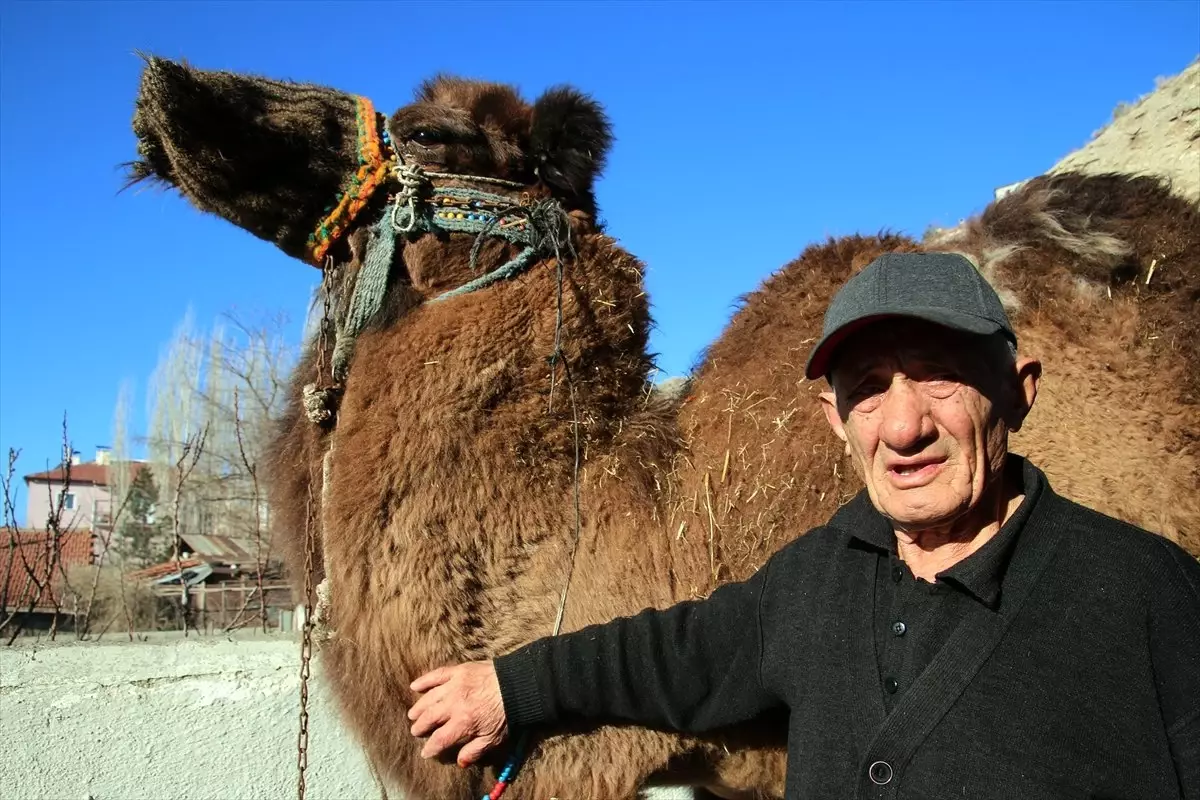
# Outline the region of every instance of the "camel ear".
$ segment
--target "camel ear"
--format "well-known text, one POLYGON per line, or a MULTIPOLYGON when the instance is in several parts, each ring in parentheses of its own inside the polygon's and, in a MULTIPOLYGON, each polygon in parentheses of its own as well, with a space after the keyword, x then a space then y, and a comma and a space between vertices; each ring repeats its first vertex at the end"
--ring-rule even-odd
POLYGON ((538 176, 556 193, 576 197, 590 197, 594 182, 603 169, 612 141, 611 127, 601 105, 579 91, 569 87, 556 87, 546 91, 534 104, 530 137, 531 153, 538 176))

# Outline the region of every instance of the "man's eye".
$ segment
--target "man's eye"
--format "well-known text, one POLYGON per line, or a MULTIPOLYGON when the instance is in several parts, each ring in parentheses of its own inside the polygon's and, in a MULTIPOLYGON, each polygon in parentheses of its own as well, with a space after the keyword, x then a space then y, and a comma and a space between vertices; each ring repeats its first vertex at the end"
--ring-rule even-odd
POLYGON ((946 398, 953 395, 958 389, 960 382, 957 376, 946 374, 948 375, 936 375, 924 379, 920 382, 926 393, 937 398, 946 398))
POLYGON ((851 400, 855 403, 860 403, 867 400, 881 396, 885 390, 883 386, 876 384, 864 384, 855 388, 850 394, 851 400))
POLYGON ((867 414, 871 413, 880 407, 882 403, 884 395, 883 390, 870 390, 863 392, 856 392, 851 398, 851 408, 855 411, 861 414, 867 414))

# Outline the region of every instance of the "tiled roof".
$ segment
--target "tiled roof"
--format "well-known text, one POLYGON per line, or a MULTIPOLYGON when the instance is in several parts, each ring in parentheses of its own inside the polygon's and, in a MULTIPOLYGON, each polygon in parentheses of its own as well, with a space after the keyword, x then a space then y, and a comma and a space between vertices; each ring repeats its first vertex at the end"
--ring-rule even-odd
POLYGON ((198 558, 189 558, 178 561, 170 560, 128 573, 126 577, 132 580, 151 580, 193 567, 198 566, 204 562, 198 558))
MULTIPOLYGON (((103 486, 109 486, 110 469, 119 468, 118 464, 108 465, 91 462, 72 465, 70 469, 70 479, 72 484, 91 484, 103 486)), ((63 483, 67 470, 61 466, 51 470, 27 475, 23 477, 27 483, 34 481, 63 483)), ((129 470, 129 476, 131 481, 135 478, 140 470, 147 465, 141 462, 124 462, 124 466, 129 470)))
POLYGON ((259 548, 254 539, 249 537, 237 537, 181 533, 180 538, 194 554, 208 561, 233 564, 244 566, 254 564, 259 553, 266 560, 269 554, 269 540, 265 540, 259 548))
POLYGON ((35 610, 49 610, 65 603, 64 577, 71 567, 92 563, 93 533, 89 530, 72 530, 55 535, 45 530, 5 530, 0 535, 0 602, 9 609, 16 608, 27 611, 33 601, 35 610))
POLYGON ((172 558, 126 574, 130 580, 143 580, 150 581, 203 565, 215 568, 218 574, 227 576, 231 574, 245 573, 256 568, 258 554, 263 558, 264 574, 275 574, 282 565, 281 556, 270 552, 269 542, 262 542, 260 554, 256 553, 257 543, 251 538, 191 534, 179 534, 182 541, 181 553, 187 553, 188 557, 180 559, 178 563, 172 558))

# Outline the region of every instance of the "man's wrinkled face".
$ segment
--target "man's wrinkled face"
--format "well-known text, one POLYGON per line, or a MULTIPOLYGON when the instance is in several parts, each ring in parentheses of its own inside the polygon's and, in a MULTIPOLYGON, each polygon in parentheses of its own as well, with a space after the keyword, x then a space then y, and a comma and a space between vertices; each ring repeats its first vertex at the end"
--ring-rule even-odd
POLYGON ((1035 397, 1040 366, 1029 358, 1014 362, 1004 354, 1004 343, 969 335, 918 320, 892 319, 876 322, 850 336, 839 348, 830 379, 834 390, 821 396, 830 425, 847 446, 874 504, 899 530, 914 531, 951 525, 976 507, 1002 471, 1007 451, 1007 432, 1018 429, 1035 397))

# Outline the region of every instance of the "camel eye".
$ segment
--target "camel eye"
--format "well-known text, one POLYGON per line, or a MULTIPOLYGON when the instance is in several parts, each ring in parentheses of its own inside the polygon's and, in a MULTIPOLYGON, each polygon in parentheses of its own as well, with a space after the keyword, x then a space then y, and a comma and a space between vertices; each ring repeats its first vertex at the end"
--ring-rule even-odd
POLYGON ((432 146, 438 144, 443 144, 447 142, 449 138, 444 132, 432 129, 417 129, 410 133, 407 138, 411 141, 426 146, 432 146))

